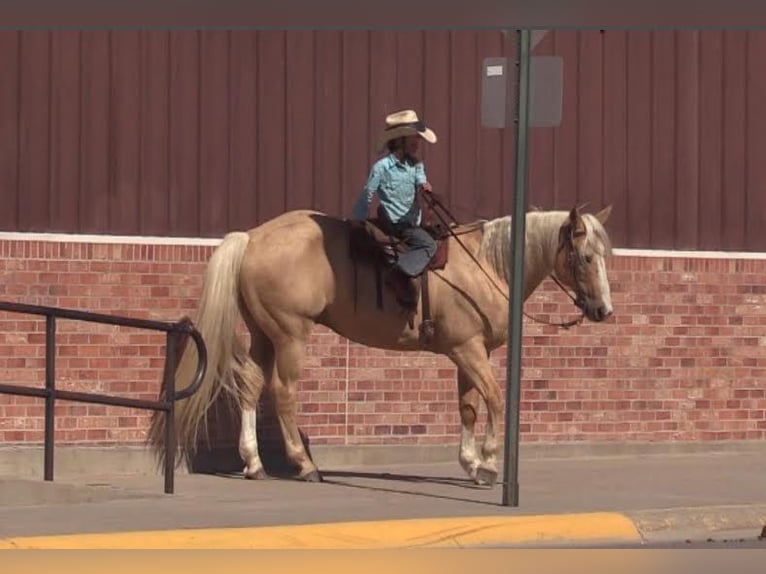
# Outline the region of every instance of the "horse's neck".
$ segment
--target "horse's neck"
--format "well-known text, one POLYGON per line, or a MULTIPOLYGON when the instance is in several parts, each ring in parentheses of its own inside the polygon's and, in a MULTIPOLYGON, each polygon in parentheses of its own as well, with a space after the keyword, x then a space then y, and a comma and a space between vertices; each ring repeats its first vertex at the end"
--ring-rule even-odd
POLYGON ((527 219, 526 230, 526 248, 525 255, 526 259, 525 272, 526 296, 532 293, 542 282, 547 277, 553 272, 558 244, 558 236, 560 227, 567 215, 567 212, 530 212, 527 219))

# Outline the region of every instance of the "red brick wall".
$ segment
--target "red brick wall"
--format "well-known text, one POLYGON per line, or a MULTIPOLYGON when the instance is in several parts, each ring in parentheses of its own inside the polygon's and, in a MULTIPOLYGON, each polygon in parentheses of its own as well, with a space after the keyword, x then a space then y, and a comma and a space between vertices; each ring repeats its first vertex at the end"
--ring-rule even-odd
MULTIPOLYGON (((762 343, 766 334, 766 259, 733 260, 649 256, 622 253, 609 261, 616 317, 607 325, 584 324, 567 332, 525 321, 522 441, 644 441, 766 439, 766 347, 762 343)), ((448 360, 425 354, 396 354, 350 345, 331 332, 317 328, 300 391, 300 424, 314 444, 451 443, 458 441, 459 425, 454 371, 448 360)), ((0 299, 75 308, 147 318, 174 320, 193 311, 205 262, 213 248, 202 246, 131 245, 1 240, 0 245, 0 299)), ((59 324, 57 374, 58 387, 155 399, 162 370, 164 337, 159 333, 61 320, 59 324)), ((62 402, 57 405, 57 444, 137 444, 143 441, 148 415, 146 411, 62 402)), ((0 382, 42 385, 44 373, 44 322, 36 317, 0 312, 0 382)), ((41 400, 0 395, 0 445, 42 441, 43 407, 41 400)), ((526 305, 527 312, 555 320, 574 317, 572 306, 554 285, 548 282, 526 305)), ((505 349, 494 353, 495 372, 502 382, 505 377, 505 349)))

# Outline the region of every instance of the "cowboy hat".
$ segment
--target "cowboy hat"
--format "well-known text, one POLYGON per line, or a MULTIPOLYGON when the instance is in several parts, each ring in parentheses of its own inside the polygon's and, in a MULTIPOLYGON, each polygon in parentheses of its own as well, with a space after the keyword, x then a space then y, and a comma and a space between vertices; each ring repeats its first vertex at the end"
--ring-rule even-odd
POLYGON ((392 140, 401 137, 412 135, 418 135, 430 143, 435 143, 437 140, 436 134, 421 121, 414 110, 403 110, 388 115, 385 120, 386 126, 377 143, 377 151, 382 152, 385 148, 387 143, 392 140))

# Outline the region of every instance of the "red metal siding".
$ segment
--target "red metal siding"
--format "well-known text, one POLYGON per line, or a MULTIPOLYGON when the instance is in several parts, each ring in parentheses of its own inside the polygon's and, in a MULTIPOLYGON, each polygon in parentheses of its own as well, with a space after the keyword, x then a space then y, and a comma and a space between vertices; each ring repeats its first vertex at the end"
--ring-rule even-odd
MULTIPOLYGON (((514 37, 498 31, 378 31, 0 31, 0 200, 0 229, 7 230, 210 236, 253 225, 288 209, 311 207, 347 215, 374 159, 372 145, 386 112, 414 106, 439 134, 439 144, 426 148, 427 171, 436 189, 445 194, 458 218, 495 217, 512 209, 514 134, 480 127, 480 70, 484 57, 514 54, 514 37)), ((611 228, 616 245, 629 247, 766 250, 766 228, 763 224, 766 139, 766 76, 758 65, 766 52, 766 31, 556 31, 543 38, 535 53, 561 55, 565 62, 564 114, 561 127, 532 130, 530 203, 545 208, 615 203, 611 228)))
POLYGON ((766 50, 766 34, 759 31, 679 31, 581 32, 559 31, 543 40, 538 53, 557 54, 565 58, 565 88, 563 126, 554 130, 534 130, 533 135, 531 196, 543 207, 563 206, 586 200, 597 206, 614 201, 613 221, 609 224, 617 245, 631 247, 746 250, 766 250, 766 232, 762 226, 764 206, 762 167, 766 146, 763 126, 766 113, 759 104, 766 89, 766 74, 757 66, 766 50))

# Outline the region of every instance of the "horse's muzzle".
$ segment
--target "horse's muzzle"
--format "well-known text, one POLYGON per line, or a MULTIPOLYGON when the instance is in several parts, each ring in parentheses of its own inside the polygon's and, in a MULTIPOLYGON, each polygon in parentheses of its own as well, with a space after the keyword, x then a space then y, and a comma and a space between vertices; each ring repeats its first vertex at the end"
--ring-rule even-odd
POLYGON ((603 305, 600 305, 594 309, 593 313, 593 317, 590 319, 597 322, 603 321, 607 319, 613 314, 612 310, 603 305))
POLYGON ((583 297, 578 297, 575 302, 575 304, 585 315, 590 321, 597 322, 601 322, 606 320, 613 314, 613 310, 609 307, 603 304, 597 304, 590 300, 583 297))

